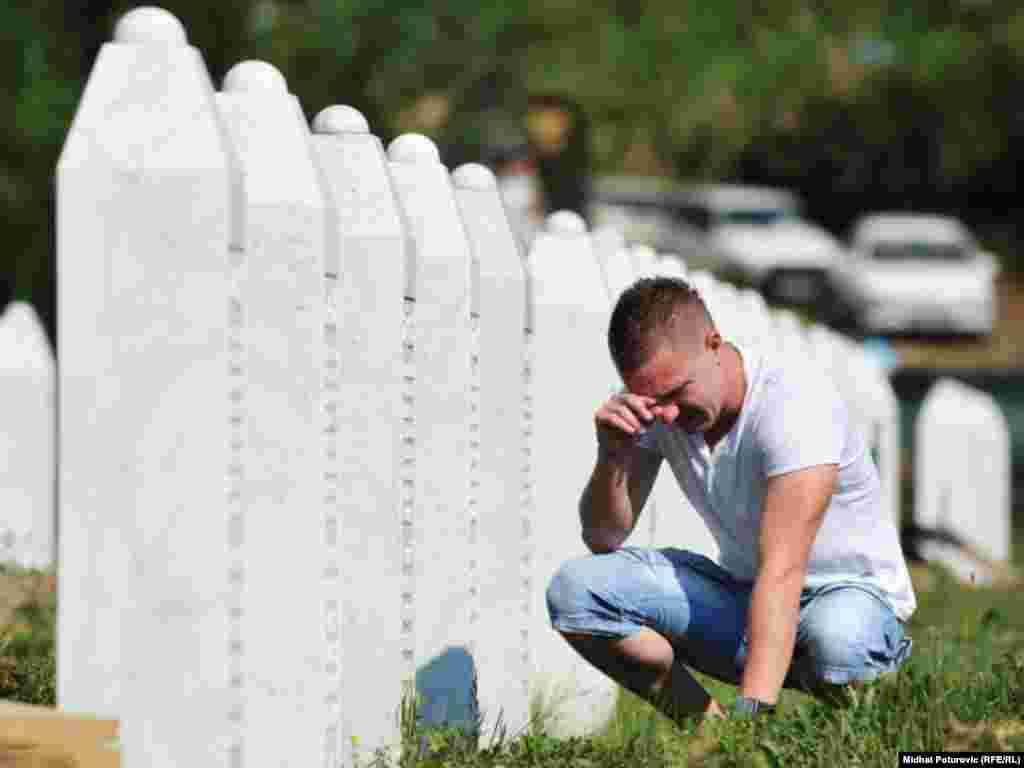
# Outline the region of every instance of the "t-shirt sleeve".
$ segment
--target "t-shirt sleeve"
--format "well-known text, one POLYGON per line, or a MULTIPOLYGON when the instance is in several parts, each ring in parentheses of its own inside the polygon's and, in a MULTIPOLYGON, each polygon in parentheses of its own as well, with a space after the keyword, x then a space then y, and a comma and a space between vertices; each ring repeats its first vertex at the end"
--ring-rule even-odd
POLYGON ((777 375, 765 383, 764 398, 755 434, 756 443, 762 458, 765 475, 769 477, 823 464, 840 464, 849 424, 849 416, 846 407, 834 385, 822 374, 789 369, 777 375))

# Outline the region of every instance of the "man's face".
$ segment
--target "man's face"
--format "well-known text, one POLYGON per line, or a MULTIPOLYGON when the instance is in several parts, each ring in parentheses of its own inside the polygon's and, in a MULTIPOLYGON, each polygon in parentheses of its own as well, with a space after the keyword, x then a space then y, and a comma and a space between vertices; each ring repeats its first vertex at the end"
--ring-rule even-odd
POLYGON ((656 343, 655 351, 646 364, 623 377, 630 392, 654 398, 658 402, 650 409, 657 419, 688 432, 705 432, 719 421, 725 394, 724 380, 718 358, 722 342, 720 335, 715 330, 705 329, 700 332, 687 334, 669 333, 656 343))

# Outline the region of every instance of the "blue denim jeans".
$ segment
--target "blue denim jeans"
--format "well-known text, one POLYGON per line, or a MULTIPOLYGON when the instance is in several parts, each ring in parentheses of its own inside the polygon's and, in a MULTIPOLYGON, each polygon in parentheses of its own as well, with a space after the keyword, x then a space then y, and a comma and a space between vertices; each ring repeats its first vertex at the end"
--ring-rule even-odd
MULTIPOLYGON (((625 547, 611 553, 585 556, 565 562, 549 583, 546 597, 551 623, 556 630, 610 638, 625 638, 648 626, 670 641, 678 662, 718 679, 738 686, 747 655, 747 618, 753 583, 734 580, 729 573, 705 556, 674 548, 625 547)), ((839 684, 871 680, 900 666, 910 655, 912 642, 881 591, 868 583, 841 581, 801 593, 800 612, 794 656, 783 687, 810 691, 821 683, 839 684)))

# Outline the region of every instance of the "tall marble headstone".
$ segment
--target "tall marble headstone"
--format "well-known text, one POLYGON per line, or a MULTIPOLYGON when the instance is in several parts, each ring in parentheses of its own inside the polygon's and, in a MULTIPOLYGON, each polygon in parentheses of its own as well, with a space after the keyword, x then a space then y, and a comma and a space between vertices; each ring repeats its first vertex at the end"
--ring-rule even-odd
POLYGON ((337 558, 325 544, 324 457, 320 395, 324 364, 323 315, 326 202, 312 154, 308 127, 301 109, 280 72, 265 62, 245 61, 231 68, 215 101, 240 168, 240 193, 232 201, 240 232, 233 256, 231 375, 239 400, 232 403, 231 446, 239 474, 232 476, 229 493, 229 539, 232 580, 230 622, 232 707, 237 720, 236 746, 244 764, 307 765, 323 762, 326 733, 337 726, 330 702, 339 696, 328 661, 329 601, 337 600, 327 572, 338 568, 337 558))
POLYGON ((124 763, 154 766, 243 766, 239 734, 245 720, 232 679, 244 646, 232 632, 245 574, 239 575, 234 496, 247 474, 235 443, 245 390, 234 371, 241 348, 241 312, 232 299, 233 267, 242 244, 241 230, 231 231, 232 163, 214 102, 214 91, 202 59, 173 15, 156 8, 139 8, 120 19, 111 42, 99 51, 57 168, 58 345, 60 349, 60 553, 57 652, 57 698, 62 710, 119 718, 124 763))
POLYGON ((56 422, 55 417, 55 360, 45 331, 32 305, 13 300, 0 315, 0 400, 4 424, 0 431, 0 510, 0 563, 12 563, 25 568, 49 569, 54 565, 56 544, 55 469, 56 422))
POLYGON ((478 691, 483 735, 492 737, 501 726, 513 734, 526 727, 529 716, 530 643, 537 632, 531 621, 532 593, 537 588, 531 575, 533 514, 523 469, 526 440, 522 405, 526 389, 522 373, 525 360, 526 276, 516 241, 502 205, 494 174, 482 165, 465 164, 452 173, 458 207, 473 256, 473 316, 479 327, 478 351, 472 360, 470 412, 477 418, 478 431, 470 436, 470 465, 480 483, 470 499, 469 534, 474 558, 478 564, 478 583, 470 587, 473 653, 479 669, 478 691))
POLYGON ((473 614, 483 566, 472 549, 470 523, 478 508, 480 470, 471 442, 479 442, 480 412, 473 380, 479 375, 479 323, 472 315, 471 252, 459 214, 450 177, 433 142, 420 134, 403 134, 388 146, 389 166, 411 237, 415 259, 406 332, 406 352, 415 366, 412 381, 407 381, 402 396, 412 398, 413 425, 406 437, 410 451, 402 456, 414 472, 402 473, 402 483, 412 480, 412 519, 403 519, 403 564, 412 566, 415 584, 412 615, 403 620, 403 630, 411 639, 415 654, 417 691, 423 696, 423 721, 433 724, 448 723, 474 727, 478 713, 472 685, 477 672, 471 641, 476 618, 473 614))
POLYGON ((412 463, 401 441, 413 439, 415 395, 402 384, 415 370, 404 366, 405 321, 404 300, 412 253, 381 141, 373 135, 363 115, 347 105, 334 105, 319 111, 313 122, 313 148, 329 203, 324 336, 327 358, 323 382, 324 440, 326 450, 324 538, 331 559, 324 577, 332 585, 333 599, 328 599, 326 634, 334 691, 338 698, 331 706, 340 714, 340 733, 326 733, 327 742, 354 759, 397 742, 398 706, 403 685, 414 676, 412 639, 401 633, 403 616, 411 622, 415 594, 411 565, 402 568, 401 531, 412 527, 413 466, 399 466, 403 456, 412 463))
POLYGON ((597 459, 593 414, 620 385, 606 345, 608 303, 584 221, 574 213, 563 211, 549 215, 545 230, 536 236, 529 256, 533 283, 534 354, 532 380, 534 405, 531 447, 537 514, 533 534, 535 545, 535 615, 545 617, 547 631, 534 641, 534 695, 550 732, 563 736, 597 732, 606 725, 614 709, 616 688, 611 680, 582 659, 549 624, 545 598, 547 586, 563 561, 590 553, 583 542, 578 510, 579 499, 597 459))

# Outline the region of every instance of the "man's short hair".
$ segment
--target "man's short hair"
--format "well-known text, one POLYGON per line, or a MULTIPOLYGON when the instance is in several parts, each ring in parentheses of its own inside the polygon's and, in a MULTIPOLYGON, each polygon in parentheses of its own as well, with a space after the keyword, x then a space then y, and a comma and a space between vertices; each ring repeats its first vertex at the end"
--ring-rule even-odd
POLYGON ((639 279, 621 293, 611 316, 608 333, 608 344, 613 361, 621 375, 635 371, 644 365, 655 351, 655 346, 666 330, 671 329, 682 316, 691 314, 686 309, 697 310, 708 327, 715 328, 712 317, 699 293, 684 280, 672 277, 660 276, 639 279))

